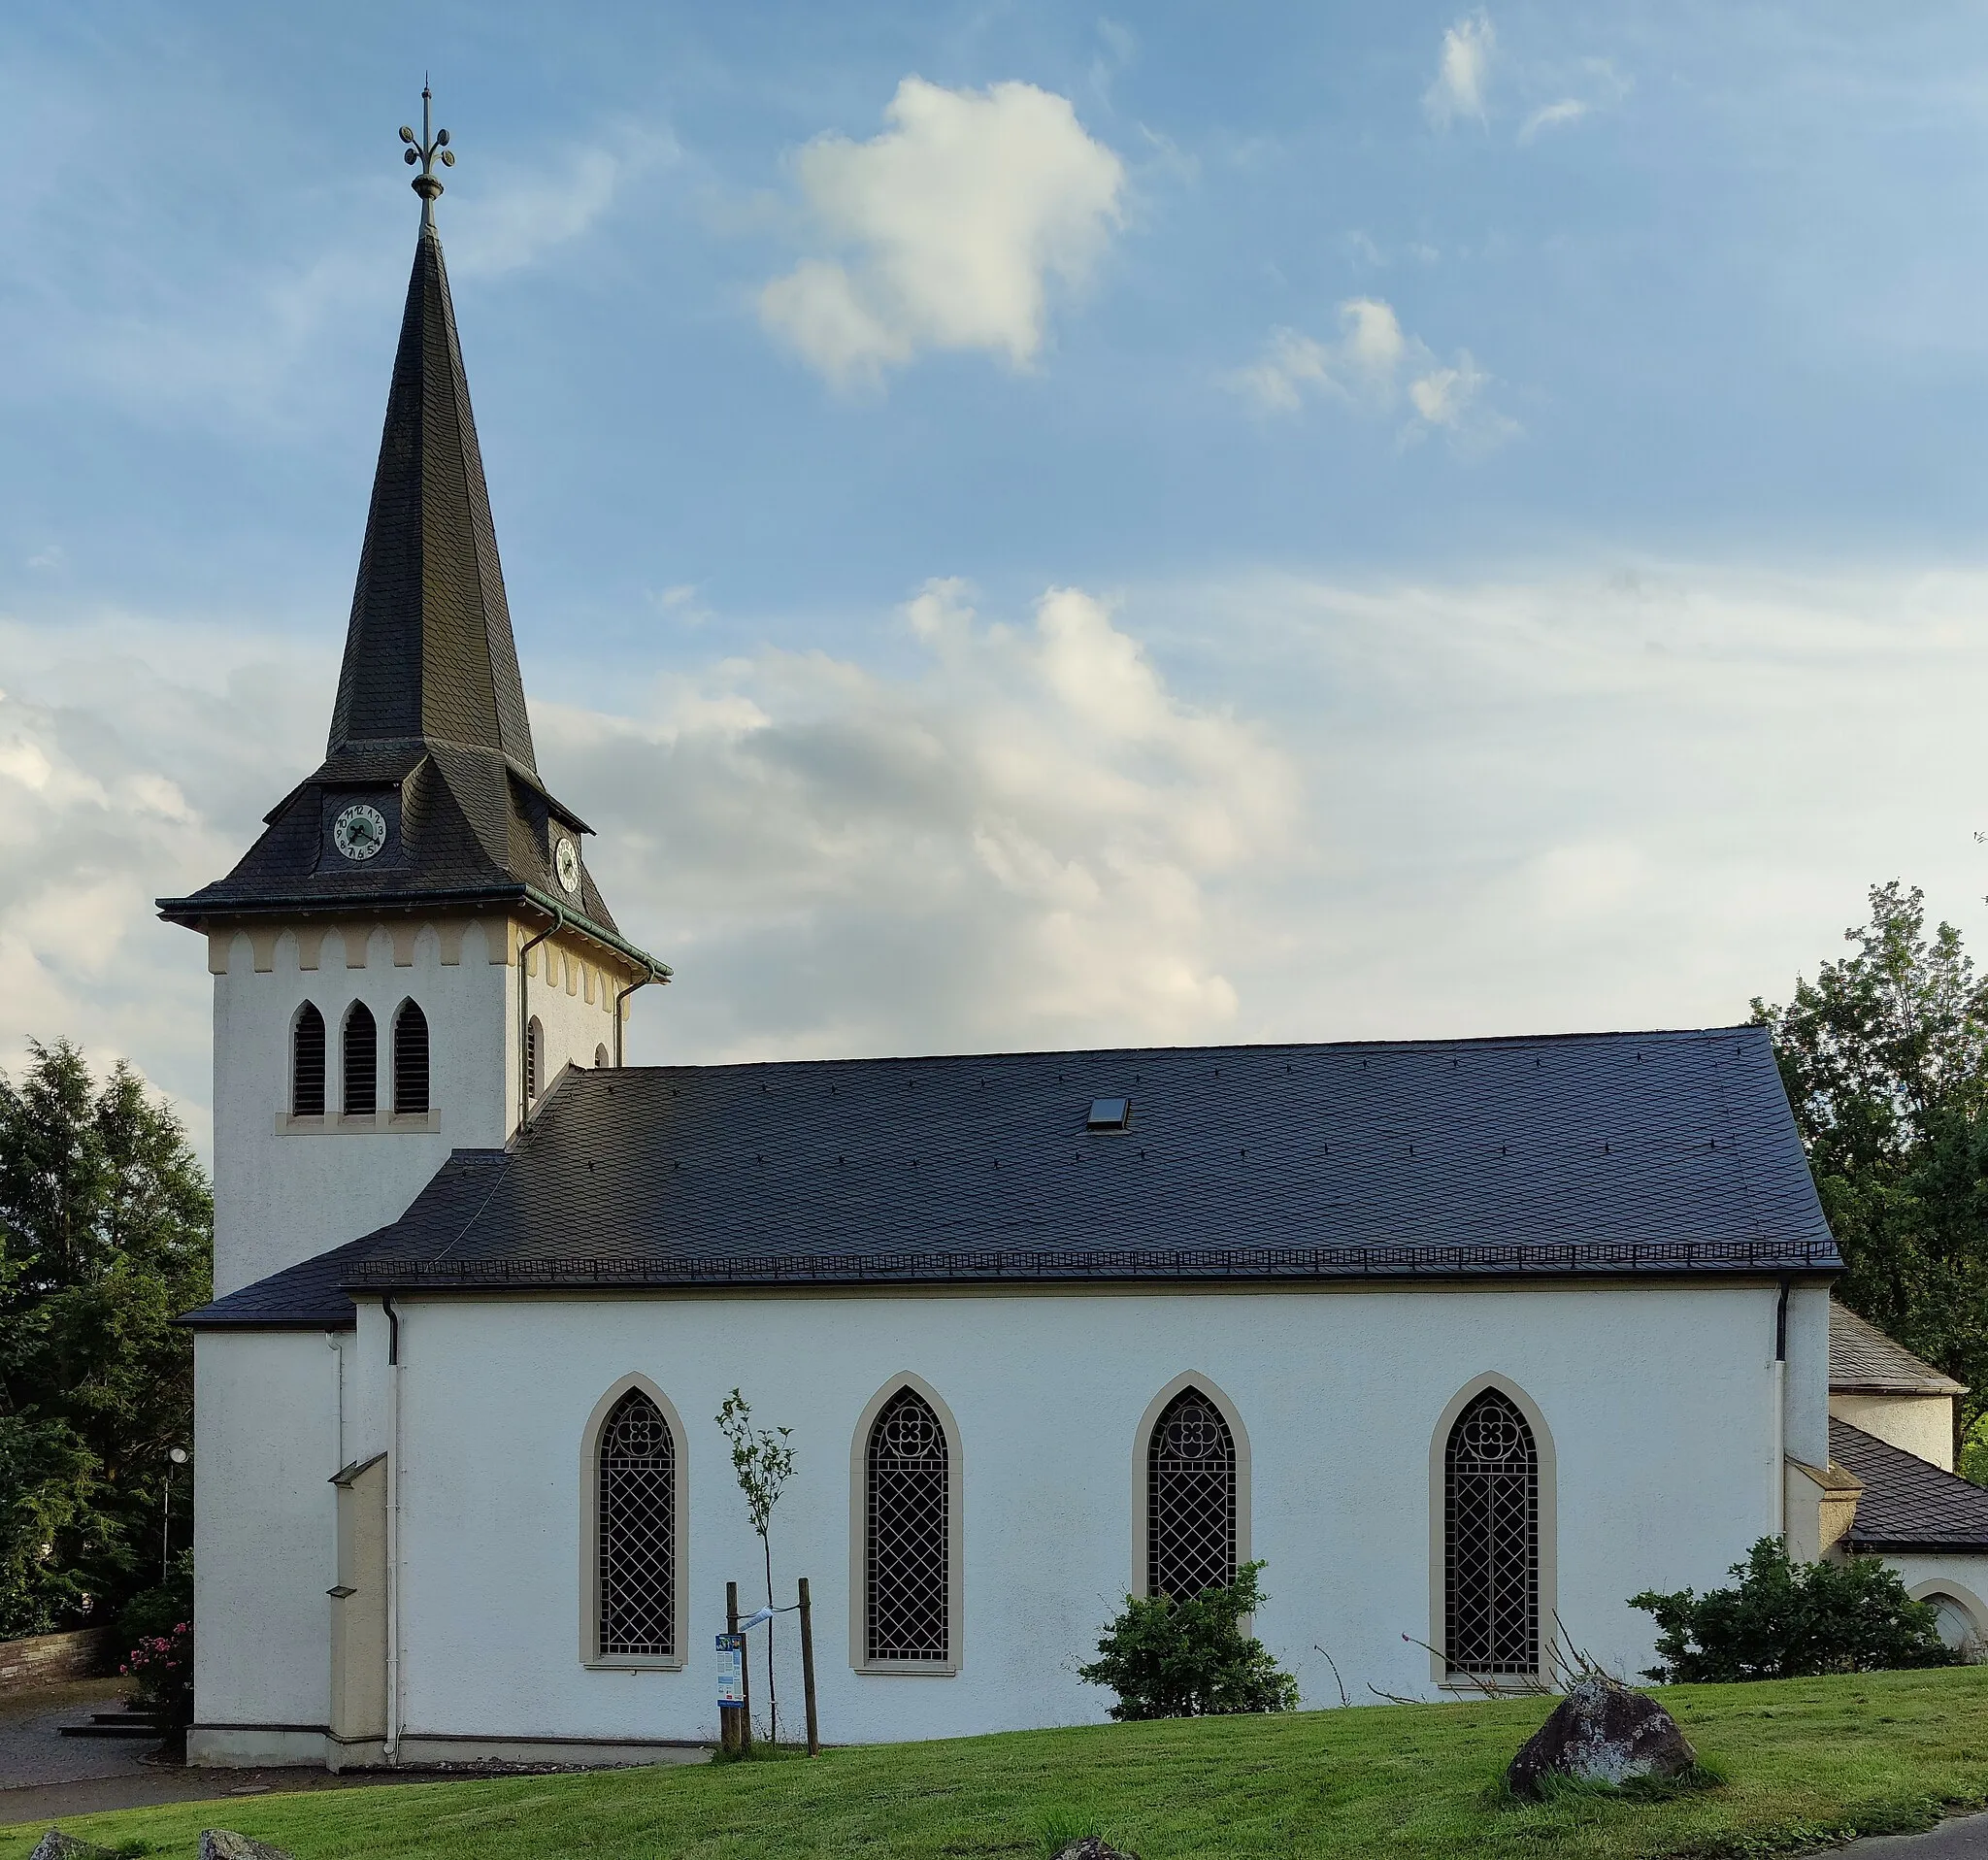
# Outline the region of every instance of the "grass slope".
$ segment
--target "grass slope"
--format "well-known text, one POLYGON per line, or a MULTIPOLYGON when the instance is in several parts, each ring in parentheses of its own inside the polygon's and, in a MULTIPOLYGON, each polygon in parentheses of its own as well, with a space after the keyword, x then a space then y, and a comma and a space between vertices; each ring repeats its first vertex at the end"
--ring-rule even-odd
MULTIPOLYGON (((1150 1860, 1282 1860, 1286 1856, 1750 1855, 1823 1845, 1850 1835, 1922 1828, 1948 1810, 1988 1805, 1988 1668, 1668 1690, 1663 1696, 1726 1787, 1643 1803, 1583 1793, 1539 1807, 1500 1806, 1495 1787, 1505 1762, 1545 1713, 1544 1702, 1478 1703, 1072 1729, 829 1752, 819 1759, 416 1785, 182 1805, 76 1819, 70 1831, 134 1852, 189 1855, 199 1827, 226 1825, 316 1860, 350 1855, 469 1860, 534 1854, 639 1856, 648 1860, 826 1860, 826 1856, 1041 1857, 1054 1839, 1094 1831, 1150 1860)), ((24 1860, 41 1828, 0 1829, 0 1860, 24 1860)))

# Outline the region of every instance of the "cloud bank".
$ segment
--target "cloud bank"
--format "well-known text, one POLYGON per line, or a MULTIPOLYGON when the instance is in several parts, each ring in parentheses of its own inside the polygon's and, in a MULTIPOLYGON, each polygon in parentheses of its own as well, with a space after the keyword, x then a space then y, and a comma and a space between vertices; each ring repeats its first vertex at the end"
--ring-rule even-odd
POLYGON ((827 249, 764 286, 758 303, 764 326, 839 385, 872 384, 926 349, 984 350, 1021 368, 1033 362, 1044 343, 1050 284, 1081 287, 1120 220, 1125 170, 1117 154, 1085 132, 1068 99, 1019 82, 999 83, 982 91, 953 90, 907 76, 884 112, 889 127, 865 143, 826 134, 801 149, 794 167, 812 231, 827 249))
POLYGON ((1476 454, 1518 435, 1519 424, 1492 407, 1484 395, 1491 379, 1465 349, 1443 365, 1425 343, 1405 333, 1394 310, 1383 300, 1357 297, 1340 305, 1340 336, 1326 342, 1286 326, 1273 330, 1256 361, 1229 376, 1229 385, 1265 415, 1293 415, 1311 398, 1323 398, 1361 412, 1388 414, 1407 409, 1398 438, 1409 444, 1434 432, 1443 434, 1457 449, 1476 454))
MULTIPOLYGON (((626 930, 676 965, 678 983, 642 1001, 630 1052, 639 1061, 1202 1041, 1406 1037, 1728 1022, 1836 949, 1872 880, 1910 879, 1979 943, 1987 875, 1973 695, 1988 681, 1988 574, 1784 576, 1648 565, 1636 570, 1358 586, 1289 575, 1139 589, 1118 603, 1058 587, 1010 617, 977 614, 958 582, 929 582, 850 655, 711 649, 647 686, 604 686, 591 704, 535 706, 542 763, 555 788, 602 831, 588 857, 626 930)), ((98 1059, 129 1054, 205 1127, 210 990, 198 940, 154 920, 149 902, 225 872, 266 810, 315 759, 336 662, 240 629, 169 627, 111 614, 87 623, 0 626, 9 680, 0 723, 0 1064, 30 1035, 79 1037, 98 1059)))

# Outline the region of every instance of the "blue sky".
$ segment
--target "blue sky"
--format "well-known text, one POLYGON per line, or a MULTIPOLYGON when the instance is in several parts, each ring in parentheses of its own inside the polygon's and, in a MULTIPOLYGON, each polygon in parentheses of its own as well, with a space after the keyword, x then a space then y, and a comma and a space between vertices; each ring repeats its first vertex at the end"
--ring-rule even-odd
POLYGON ((349 590, 416 212, 394 139, 429 69, 460 159, 439 209, 547 775, 604 830, 592 857, 624 922, 680 969, 637 1049, 679 1056, 1478 1031, 1728 1019, 1830 950, 1869 881, 1903 873, 1970 928, 1982 887, 1974 714, 1988 663, 1981 624, 1988 50, 1971 9, 1224 6, 258 7, 19 4, 0 29, 0 998, 8 1040, 66 1032, 135 1058, 200 1119, 206 1096, 198 952, 143 903, 217 874, 315 754, 349 590))

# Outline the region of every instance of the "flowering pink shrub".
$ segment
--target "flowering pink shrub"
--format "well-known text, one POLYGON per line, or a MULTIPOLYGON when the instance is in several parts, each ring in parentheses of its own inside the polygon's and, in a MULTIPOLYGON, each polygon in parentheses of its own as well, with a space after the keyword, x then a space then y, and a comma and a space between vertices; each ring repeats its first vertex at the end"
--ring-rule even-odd
POLYGON ((193 1642, 191 1623, 180 1622, 167 1635, 143 1638, 129 1652, 118 1673, 134 1681, 134 1701, 159 1713, 169 1730, 186 1725, 191 1720, 193 1642))

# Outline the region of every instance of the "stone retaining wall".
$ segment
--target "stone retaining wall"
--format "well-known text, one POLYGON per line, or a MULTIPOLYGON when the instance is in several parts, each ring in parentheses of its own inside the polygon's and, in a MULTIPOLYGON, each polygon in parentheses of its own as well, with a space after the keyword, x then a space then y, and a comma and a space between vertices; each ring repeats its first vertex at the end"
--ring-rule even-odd
POLYGON ((0 1642, 0 1698, 43 1685, 107 1676, 116 1673, 117 1662, 115 1629, 105 1628, 0 1642))

